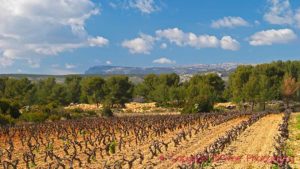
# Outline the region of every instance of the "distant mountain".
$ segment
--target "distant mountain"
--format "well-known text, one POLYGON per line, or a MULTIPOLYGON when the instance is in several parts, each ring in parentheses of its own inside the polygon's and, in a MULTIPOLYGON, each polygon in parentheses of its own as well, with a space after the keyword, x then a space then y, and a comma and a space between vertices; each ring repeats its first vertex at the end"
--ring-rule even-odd
POLYGON ((193 74, 210 72, 214 72, 223 74, 227 74, 235 69, 240 64, 232 63, 225 63, 223 64, 201 64, 186 66, 164 67, 135 67, 113 66, 95 66, 88 69, 85 73, 85 74, 92 75, 98 75, 96 74, 105 75, 111 75, 115 74, 122 75, 144 75, 152 73, 155 74, 176 73, 181 75, 186 74, 193 74))

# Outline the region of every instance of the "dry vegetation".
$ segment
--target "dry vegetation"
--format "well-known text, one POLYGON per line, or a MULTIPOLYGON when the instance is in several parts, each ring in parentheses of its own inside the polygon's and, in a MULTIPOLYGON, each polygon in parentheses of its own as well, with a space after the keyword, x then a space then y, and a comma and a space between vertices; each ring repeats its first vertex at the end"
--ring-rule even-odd
MULTIPOLYGON (((129 102, 131 103, 126 103, 124 108, 119 108, 115 110, 120 116, 125 115, 154 115, 161 114, 165 115, 168 114, 173 115, 180 114, 180 112, 178 109, 174 108, 164 108, 157 106, 155 102, 149 103, 145 103, 129 102)), ((100 104, 99 105, 95 104, 75 104, 65 107, 65 109, 81 109, 85 111, 98 111, 104 106, 100 104)))
MULTIPOLYGON (((287 114, 251 113, 231 112, 229 113, 216 113, 192 115, 167 115, 145 116, 128 116, 105 119, 101 118, 54 122, 34 125, 26 125, 10 128, 1 128, 0 133, 0 162, 3 169, 18 168, 121 168, 136 168, 140 169, 153 168, 222 168, 269 168, 274 167, 275 160, 271 161, 253 160, 254 156, 261 157, 274 157, 278 153, 284 153, 280 150, 281 140, 285 141, 287 114), (238 161, 228 159, 230 157, 241 157, 238 161), (223 155, 226 159, 215 159, 223 155), (251 154, 252 159, 248 160, 251 154)), ((291 132, 291 139, 298 133, 291 132)), ((294 115, 292 115, 292 123, 294 128, 294 115)), ((295 148, 294 152, 299 151, 295 148)))

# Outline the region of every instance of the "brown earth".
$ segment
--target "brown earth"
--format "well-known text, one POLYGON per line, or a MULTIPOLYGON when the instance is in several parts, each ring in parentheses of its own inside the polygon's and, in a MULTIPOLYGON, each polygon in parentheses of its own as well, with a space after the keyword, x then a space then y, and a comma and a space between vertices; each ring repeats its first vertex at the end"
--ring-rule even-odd
POLYGON ((259 169, 270 168, 271 166, 270 162, 267 160, 271 160, 274 150, 275 152, 274 146, 275 142, 274 138, 278 133, 278 129, 279 125, 282 121, 282 114, 272 114, 264 117, 254 124, 247 129, 240 135, 236 141, 235 141, 224 150, 222 154, 224 159, 214 163, 213 164, 213 168, 220 169, 259 169))
MULTIPOLYGON (((174 169, 179 163, 175 163, 171 160, 165 161, 160 159, 160 157, 167 156, 171 154, 176 155, 188 155, 193 152, 197 150, 196 148, 203 146, 212 142, 226 131, 243 121, 248 119, 248 117, 240 117, 242 118, 237 118, 225 123, 212 127, 207 130, 200 132, 196 135, 193 135, 193 137, 187 141, 182 142, 181 146, 176 147, 171 143, 167 152, 165 152, 163 147, 163 154, 159 154, 158 157, 151 158, 151 154, 148 148, 153 140, 161 140, 165 141, 170 142, 172 141, 172 137, 177 136, 175 135, 181 131, 177 130, 173 132, 169 132, 161 137, 157 138, 158 137, 154 137, 147 141, 142 144, 137 145, 126 150, 122 151, 122 153, 118 153, 115 155, 105 159, 110 162, 107 163, 112 163, 117 160, 122 159, 123 155, 127 158, 132 157, 132 154, 138 150, 141 150, 145 156, 145 159, 142 165, 138 164, 138 161, 134 162, 134 168, 143 169, 148 168, 146 167, 152 166, 155 168, 163 168, 161 169, 167 168, 166 166, 174 165, 174 169), (202 137, 204 139, 198 139, 202 137)), ((91 165, 96 168, 97 168, 97 165, 91 165)), ((104 161, 101 162, 104 163, 104 161)))
MULTIPOLYGON (((127 146, 120 151, 113 155, 108 156, 104 154, 103 159, 96 161, 92 161, 92 164, 87 164, 86 161, 87 156, 81 153, 79 157, 82 159, 83 164, 82 168, 93 168, 97 169, 102 168, 104 163, 112 164, 116 161, 120 159, 124 156, 126 159, 130 159, 133 153, 137 152, 139 150, 145 155, 145 159, 141 165, 138 160, 134 162, 133 168, 147 168, 148 166, 152 166, 155 168, 167 168, 167 165, 174 169, 179 164, 170 160, 163 161, 158 158, 162 155, 165 156, 172 154, 176 156, 182 156, 191 154, 199 151, 206 146, 210 144, 217 138, 222 135, 236 125, 243 121, 248 119, 248 117, 240 117, 210 128, 201 132, 196 135, 194 134, 191 139, 190 137, 187 141, 183 141, 178 147, 174 147, 173 141, 169 146, 168 152, 162 147, 163 154, 159 154, 159 156, 152 159, 150 157, 149 146, 152 142, 154 140, 172 141, 172 137, 176 136, 181 130, 178 129, 172 132, 171 131, 159 137, 152 136, 154 137, 148 139, 137 145, 132 144, 131 146, 127 146)), ((46 168, 47 164, 43 161, 44 157, 43 150, 45 148, 41 148, 40 152, 37 155, 36 161, 37 167, 35 168, 46 168)), ((14 140, 17 154, 13 155, 22 160, 22 154, 25 150, 21 144, 20 139, 14 140)), ((57 142, 54 146, 55 152, 61 156, 64 154, 62 147, 63 142, 57 142)), ((19 168, 26 168, 24 163, 21 161, 19 168)), ((79 168, 76 162, 75 164, 75 168, 79 168)), ((5 142, 1 138, 1 142, 5 142)), ((128 168, 127 165, 123 168, 128 168)), ((97 158, 99 155, 97 152, 97 158)), ((1 148, 5 148, 3 147, 0 145, 1 148)))
POLYGON ((177 168, 178 165, 182 163, 182 161, 180 161, 180 158, 189 158, 189 155, 194 154, 198 152, 200 152, 204 150, 204 148, 212 143, 218 138, 223 135, 227 131, 229 131, 232 127, 237 125, 243 121, 247 120, 249 118, 243 117, 245 118, 240 118, 232 120, 216 126, 212 127, 209 129, 200 133, 196 136, 184 143, 177 147, 173 147, 167 152, 161 155, 164 157, 168 159, 162 160, 156 160, 157 165, 156 168, 162 168, 160 169, 169 168, 177 168), (174 156, 171 158, 167 158, 170 156, 174 156))

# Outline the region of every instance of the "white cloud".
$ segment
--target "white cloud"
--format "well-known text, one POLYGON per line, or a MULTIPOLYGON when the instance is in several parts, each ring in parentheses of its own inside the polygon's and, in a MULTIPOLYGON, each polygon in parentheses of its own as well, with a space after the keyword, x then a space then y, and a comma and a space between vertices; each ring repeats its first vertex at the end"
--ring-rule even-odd
POLYGON ((78 43, 70 44, 66 43, 58 44, 51 44, 47 43, 43 44, 27 44, 25 48, 31 51, 37 53, 35 54, 46 55, 51 55, 49 56, 58 55, 60 53, 67 51, 71 51, 78 48, 86 46, 86 44, 84 43, 78 43))
POLYGON ((107 66, 108 65, 111 65, 113 63, 110 61, 106 61, 107 66))
POLYGON ((199 48, 203 48, 216 47, 220 44, 218 44, 218 40, 215 36, 203 35, 198 36, 193 33, 186 33, 181 30, 177 28, 171 28, 173 29, 157 30, 156 33, 157 37, 160 38, 164 38, 168 40, 172 43, 174 43, 179 46, 189 46, 199 48))
POLYGON ((88 41, 89 45, 93 47, 97 46, 98 47, 102 47, 109 44, 109 40, 103 37, 98 36, 94 38, 89 38, 88 41))
POLYGON ((160 46, 161 49, 165 49, 169 46, 165 43, 162 43, 160 46))
MULTIPOLYGON (((18 0, 0 0, 0 50, 0 60, 3 61, 2 66, 8 66, 13 64, 16 59, 28 60, 43 55, 56 55, 62 52, 69 51, 79 48, 89 46, 89 36, 85 29, 85 22, 92 16, 100 13, 100 9, 90 0, 58 0, 54 4, 52 0, 45 0, 41 1, 35 0, 28 0, 24 1, 18 0), (4 53, 11 53, 9 56, 4 53)), ((95 46, 100 46, 99 44, 95 46)))
POLYGON ((293 22, 293 12, 290 5, 289 0, 268 0, 269 4, 269 8, 268 10, 264 15, 264 19, 268 22, 272 24, 284 25, 285 24, 292 24, 293 22))
POLYGON ((255 34, 250 37, 250 45, 257 46, 269 45, 276 44, 282 44, 290 42, 296 39, 297 37, 297 35, 290 29, 280 29, 276 30, 274 29, 270 29, 272 30, 267 30, 255 33, 255 34))
POLYGON ((153 63, 160 64, 176 64, 176 61, 174 61, 164 57, 157 59, 153 61, 153 63))
POLYGON ((245 26, 249 26, 249 23, 247 21, 240 17, 235 17, 229 16, 212 22, 211 27, 216 28, 223 28, 221 27, 231 28, 245 26))
MULTIPOLYGON (((13 64, 13 60, 17 59, 17 57, 18 51, 17 51, 13 49, 5 49, 1 52, 3 53, 0 53, 0 63, 1 67, 5 67, 10 66, 13 64)), ((0 48, 1 50, 1 45, 0 48)))
POLYGON ((169 40, 172 43, 174 43, 179 46, 183 46, 187 35, 181 30, 177 28, 170 28, 172 29, 157 30, 156 33, 157 37, 161 38, 165 38, 169 40))
POLYGON ((231 37, 229 36, 225 36, 221 39, 220 44, 221 42, 221 48, 223 49, 237 51, 235 50, 239 50, 240 46, 239 42, 231 37))
POLYGON ((219 40, 216 36, 206 35, 197 35, 193 33, 186 33, 181 30, 177 28, 171 28, 173 29, 157 30, 156 32, 156 36, 160 39, 164 38, 165 39, 169 40, 170 43, 173 43, 177 45, 182 47, 184 46, 188 46, 196 48, 214 48, 221 47, 226 50, 233 50, 233 49, 237 50, 237 44, 240 44, 236 41, 238 40, 232 39, 230 36, 230 40, 228 37, 223 38, 223 44, 224 45, 220 44, 222 40, 219 40), (229 46, 229 42, 231 46, 230 48, 229 46))
POLYGON ((155 38, 149 35, 141 34, 140 37, 131 40, 127 40, 123 41, 122 46, 122 47, 127 48, 129 49, 130 53, 135 54, 149 54, 152 49, 154 44, 155 38))
POLYGON ((192 47, 199 48, 217 48, 219 45, 219 41, 217 37, 208 35, 202 35, 198 36, 193 33, 189 33, 188 36, 187 44, 192 47))
POLYGON ((295 26, 299 28, 300 28, 300 8, 296 9, 298 10, 293 10, 292 8, 289 0, 268 0, 269 4, 269 6, 268 11, 264 14, 264 18, 268 23, 278 25, 286 25, 295 26))
POLYGON ((72 64, 70 64, 66 63, 65 66, 66 69, 72 69, 76 68, 76 65, 72 64))
POLYGON ((141 12, 145 14, 149 14, 158 10, 158 8, 155 4, 155 1, 153 0, 131 0, 129 3, 129 5, 130 7, 138 9, 141 12))

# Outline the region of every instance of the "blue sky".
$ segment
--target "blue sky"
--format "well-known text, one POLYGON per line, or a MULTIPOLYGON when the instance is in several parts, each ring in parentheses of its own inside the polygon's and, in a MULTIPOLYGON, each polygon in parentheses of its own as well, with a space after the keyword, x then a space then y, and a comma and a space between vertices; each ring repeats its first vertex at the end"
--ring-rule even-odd
POLYGON ((177 0, 58 0, 54 4, 52 0, 28 0, 24 2, 20 0, 0 0, 1 5, 0 12, 0 73, 66 74, 81 73, 93 65, 142 66, 174 66, 195 64, 232 63, 261 63, 276 60, 300 60, 300 0, 253 0, 249 1, 233 0, 191 0, 185 1, 177 0))

